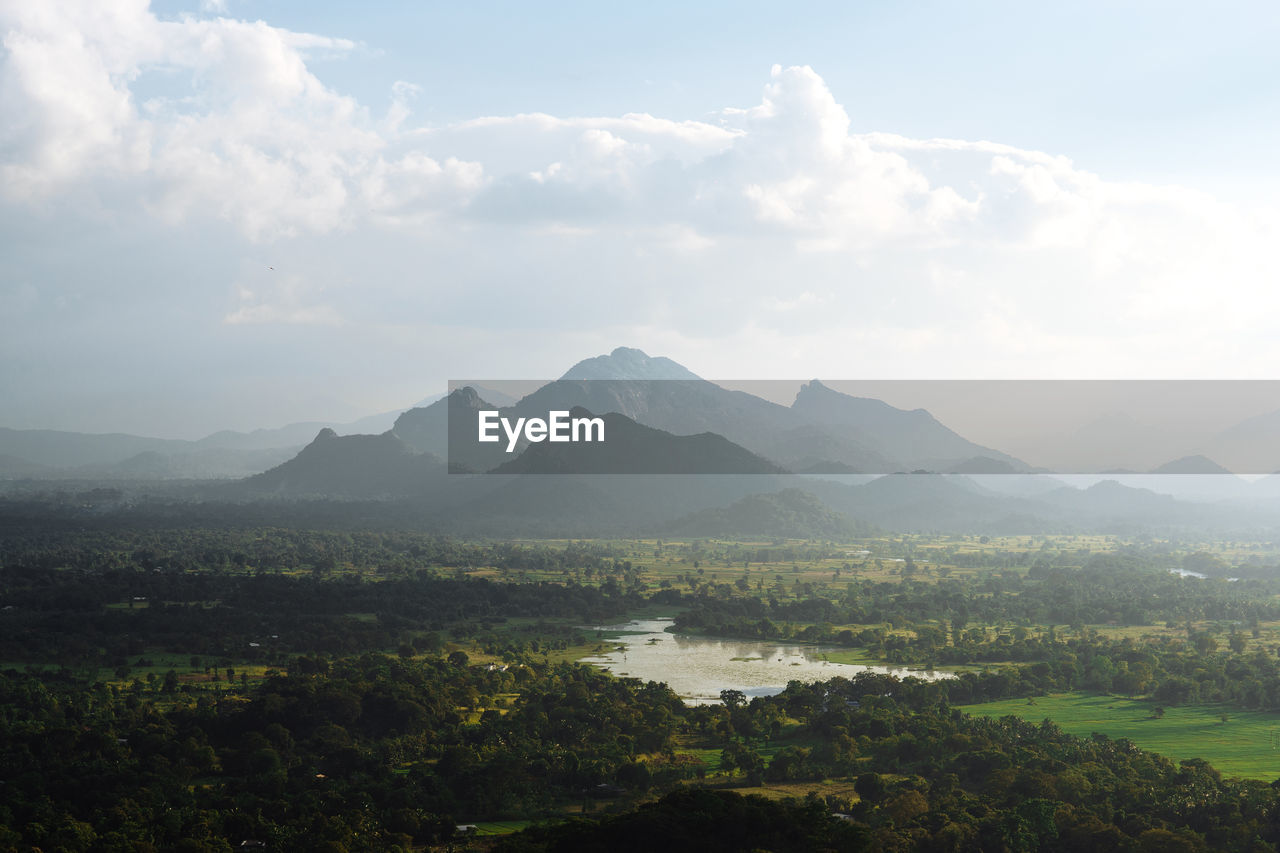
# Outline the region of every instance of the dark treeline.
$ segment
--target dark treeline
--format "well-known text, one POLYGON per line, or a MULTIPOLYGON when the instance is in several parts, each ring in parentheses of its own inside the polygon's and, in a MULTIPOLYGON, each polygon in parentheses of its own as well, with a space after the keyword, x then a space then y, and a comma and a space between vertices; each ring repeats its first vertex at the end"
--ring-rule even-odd
POLYGON ((830 598, 813 596, 791 599, 698 595, 689 599, 695 606, 677 618, 681 629, 744 637, 776 638, 789 636, 849 643, 822 631, 821 624, 888 624, 893 628, 927 622, 946 622, 952 631, 973 624, 1068 625, 1147 625, 1209 620, 1251 625, 1280 618, 1280 583, 1274 580, 1225 581, 1184 578, 1162 570, 1130 565, 1103 555, 1079 569, 1033 569, 1025 575, 1010 572, 971 579, 907 580, 900 582, 850 581, 844 594, 830 598), (791 630, 790 622, 818 623, 817 634, 801 635, 791 630))
POLYGON ((389 532, 420 529, 427 511, 421 504, 407 500, 368 501, 335 499, 263 500, 253 502, 227 501, 218 496, 226 482, 148 482, 140 489, 137 483, 105 486, 88 483, 67 483, 63 489, 52 489, 49 482, 33 481, 28 488, 9 482, 0 498, 0 536, 35 526, 50 530, 137 530, 250 528, 263 526, 348 531, 376 530, 389 532))
POLYGON ((815 798, 805 801, 772 801, 757 795, 742 796, 733 792, 691 788, 674 791, 654 802, 641 805, 637 811, 596 822, 580 821, 548 827, 537 827, 500 841, 496 849, 505 853, 533 853, 537 851, 563 851, 567 853, 651 853, 658 850, 674 853, 738 853, 745 850, 767 850, 776 853, 805 853, 866 850, 868 846, 866 826, 834 818, 825 804, 815 798))
MULTIPOLYGON (((238 527, 137 527, 87 524, 64 527, 46 516, 28 525, 20 523, 0 536, 0 566, 25 568, 101 570, 226 571, 248 568, 275 571, 310 570, 322 574, 339 569, 367 570, 388 576, 430 567, 463 568, 482 566, 518 571, 552 571, 566 569, 611 567, 621 552, 598 542, 570 542, 563 546, 532 545, 504 542, 465 542, 444 536, 401 531, 302 529, 253 525, 238 527)), ((0 516, 0 522, 15 523, 12 517, 0 516)))
POLYGON ((1005 666, 980 673, 966 672, 945 681, 940 690, 952 703, 965 704, 1075 690, 1132 697, 1145 696, 1162 705, 1201 703, 1228 704, 1251 710, 1280 710, 1280 664, 1275 655, 1263 652, 1241 653, 1226 651, 1205 654, 1184 643, 1136 644, 1129 640, 1111 640, 1095 635, 1055 642, 1031 641, 1043 651, 1042 659, 1029 665, 1005 666))
POLYGON ((155 702, 133 690, 9 672, 0 676, 0 766, 4 766, 5 797, 0 809, 0 849, 227 851, 250 839, 276 849, 395 850, 447 840, 459 820, 560 815, 565 804, 615 799, 624 808, 646 797, 677 790, 664 802, 615 819, 523 834, 504 843, 508 850, 640 850, 663 836, 682 851, 700 832, 718 835, 702 849, 743 849, 727 841, 756 825, 762 840, 795 833, 791 842, 769 842, 772 849, 1035 850, 1275 850, 1280 792, 1265 783, 1223 779, 1202 760, 1173 763, 1118 739, 1069 737, 1052 725, 969 717, 948 704, 944 685, 871 674, 812 685, 793 682, 781 695, 750 700, 728 690, 722 706, 687 708, 664 686, 617 679, 574 665, 468 666, 463 658, 404 660, 380 654, 337 660, 301 657, 283 674, 236 694, 169 697, 155 702), (717 746, 740 783, 854 779, 858 800, 831 798, 781 806, 683 787, 697 784, 703 764, 676 748, 677 735, 717 746), (778 747, 767 761, 753 748, 767 738, 778 747))
POLYGON ((632 593, 575 584, 530 583, 524 584, 440 578, 423 569, 412 576, 369 582, 357 577, 322 578, 261 573, 182 573, 134 570, 64 571, 8 566, 0 574, 0 593, 7 608, 0 613, 0 659, 82 666, 118 667, 147 650, 278 663, 288 654, 310 652, 341 654, 394 648, 403 644, 439 648, 439 631, 465 637, 513 617, 565 617, 596 623, 617 617, 642 601, 632 593))
POLYGON ((1227 580, 1187 578, 1102 554, 1078 569, 1046 569, 1034 565, 1027 574, 986 574, 974 579, 906 580, 895 583, 851 579, 843 596, 787 598, 721 597, 708 594, 690 599, 697 606, 680 616, 680 628, 751 637, 782 637, 780 622, 832 622, 836 624, 871 624, 910 625, 916 622, 945 620, 954 625, 1012 623, 1027 625, 1148 625, 1193 620, 1236 621, 1255 626, 1258 621, 1280 619, 1280 584, 1275 580, 1227 580))

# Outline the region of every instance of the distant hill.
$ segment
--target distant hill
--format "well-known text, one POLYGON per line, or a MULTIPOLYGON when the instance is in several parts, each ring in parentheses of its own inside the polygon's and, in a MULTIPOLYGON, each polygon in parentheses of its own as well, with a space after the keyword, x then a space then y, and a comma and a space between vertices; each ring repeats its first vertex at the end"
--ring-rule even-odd
POLYGON ((856 430, 827 424, 804 424, 773 432, 768 432, 753 442, 752 449, 798 473, 881 474, 904 467, 867 445, 872 439, 856 430))
POLYGON ((1083 490, 1067 487, 1039 496, 1041 501, 1075 509, 1087 509, 1094 512, 1132 513, 1138 510, 1169 510, 1177 502, 1172 496, 1158 494, 1149 490, 1127 486, 1115 480, 1103 480, 1083 490))
POLYGON ((948 473, 971 475, 1007 475, 1024 473, 1019 468, 1004 460, 983 456, 977 456, 953 466, 948 469, 948 473))
POLYGON ((1232 472, 1203 455, 1193 455, 1174 460, 1155 468, 1151 473, 1156 474, 1199 475, 1230 475, 1232 472))
POLYGON ((797 489, 788 489, 777 493, 749 495, 724 508, 707 509, 688 515, 661 528, 661 535, 724 538, 759 538, 848 539, 871 534, 874 530, 870 525, 857 521, 828 507, 816 495, 797 489))
MULTIPOLYGON (((392 429, 397 420, 408 409, 401 409, 367 416, 351 422, 314 421, 292 423, 279 428, 259 429, 248 432, 225 430, 214 433, 194 443, 200 448, 263 449, 286 447, 299 448, 309 443, 320 429, 330 428, 339 436, 362 434, 366 435, 380 434, 392 429)), ((418 403, 415 407, 424 407, 444 397, 436 395, 418 403)))
POLYGON ((800 487, 817 495, 832 509, 891 530, 1013 533, 1084 530, 1150 530, 1189 525, 1224 528, 1267 524, 1267 514, 1259 509, 1245 511, 1180 501, 1173 497, 1107 480, 1082 489, 1044 478, 1016 477, 942 475, 934 474, 900 474, 881 477, 865 484, 849 486, 823 480, 806 480, 800 487))
POLYGON ((71 472, 79 476, 97 476, 137 480, 191 479, 222 479, 246 477, 264 471, 293 457, 299 448, 293 447, 281 447, 257 449, 238 449, 210 447, 178 453, 164 453, 156 451, 146 451, 114 465, 75 469, 71 472))
POLYGON ((833 390, 816 379, 801 387, 790 409, 807 423, 848 430, 863 446, 895 464, 876 473, 888 473, 894 470, 950 470, 956 466, 974 464, 975 459, 982 460, 983 470, 971 473, 1029 472, 1029 466, 1013 457, 967 440, 942 424, 925 409, 901 410, 877 399, 856 397, 833 390), (992 470, 1000 462, 1004 467, 1000 470, 992 470))
POLYGON ((153 438, 123 434, 90 434, 49 430, 22 430, 0 429, 0 477, 28 477, 42 479, 105 479, 144 480, 242 477, 262 471, 294 455, 299 446, 268 449, 241 449, 206 446, 196 442, 153 438))
POLYGON ((518 402, 518 398, 511 396, 505 392, 481 385, 470 385, 478 396, 488 403, 498 407, 508 407, 513 405, 518 402))
POLYGON ((472 476, 451 475, 445 478, 453 491, 486 489, 467 500, 458 500, 434 518, 447 529, 482 535, 514 536, 523 535, 554 537, 617 535, 648 535, 673 520, 703 509, 722 507, 750 494, 778 491, 786 486, 789 477, 765 475, 533 475, 507 476, 492 474, 472 476))
MULTIPOLYGON (((402 410, 375 414, 345 423, 328 421, 298 422, 275 428, 258 429, 246 432, 221 429, 198 440, 164 439, 120 433, 98 434, 51 430, 21 430, 0 428, 0 477, 25 477, 57 479, 210 479, 237 478, 259 473, 294 456, 323 429, 333 430, 337 435, 378 434, 391 430, 402 410)), ((499 403, 513 403, 512 399, 500 394, 499 403)), ((418 404, 422 407, 444 396, 440 395, 418 404)))
POLYGON ((484 399, 474 387, 466 386, 427 406, 411 409, 399 415, 390 432, 420 452, 429 453, 470 471, 484 471, 500 463, 504 457, 501 450, 489 445, 479 445, 475 443, 477 412, 481 410, 496 410, 500 407, 484 399), (458 440, 450 453, 450 436, 458 440))
POLYGON ((191 450, 194 443, 180 440, 150 438, 118 433, 102 434, 91 434, 50 430, 19 430, 0 428, 0 454, 43 466, 54 468, 66 468, 95 465, 113 465, 145 452, 181 453, 191 450))
POLYGON ((1212 437, 1199 450, 1234 471, 1246 474, 1267 474, 1280 470, 1280 411, 1274 411, 1246 419, 1212 437))
POLYGON ((1015 497, 1034 497, 1062 488, 1065 484, 1062 480, 1042 474, 995 474, 972 473, 964 475, 976 485, 994 494, 1015 497))
POLYGON ((444 459, 448 451, 448 405, 447 398, 442 398, 426 406, 413 408, 401 413, 392 425, 390 432, 419 452, 430 453, 444 459))
POLYGON ((856 475, 862 472, 845 462, 835 462, 825 458, 805 457, 793 463, 793 473, 800 474, 815 474, 856 475))
POLYGON ((257 429, 247 432, 224 430, 213 433, 193 443, 197 448, 214 449, 256 450, 284 447, 300 448, 308 444, 321 429, 333 429, 338 432, 336 423, 318 422, 299 422, 276 428, 257 429))
POLYGON ((1022 501, 992 494, 962 476, 934 474, 895 474, 878 478, 862 485, 846 486, 833 483, 808 482, 801 488, 814 493, 835 510, 887 529, 929 531, 979 528, 1022 508, 1022 501))
MULTIPOLYGON (((694 435, 676 435, 639 424, 623 415, 610 412, 602 415, 605 440, 601 442, 530 444, 519 456, 492 469, 497 474, 781 474, 783 469, 717 434, 706 432, 694 435)), ((575 418, 591 418, 593 413, 576 406, 569 416, 575 418)))
POLYGON ((237 483, 234 492, 240 496, 374 498, 413 495, 427 491, 432 477, 439 478, 444 472, 444 464, 437 456, 418 452, 393 434, 341 436, 326 428, 295 457, 276 467, 237 483))

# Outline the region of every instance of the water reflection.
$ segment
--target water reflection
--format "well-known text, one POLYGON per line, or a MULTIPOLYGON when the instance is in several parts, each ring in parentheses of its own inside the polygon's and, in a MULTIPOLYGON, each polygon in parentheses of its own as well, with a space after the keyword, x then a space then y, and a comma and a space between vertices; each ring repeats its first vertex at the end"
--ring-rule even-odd
POLYGON ((719 703, 719 692, 724 689, 738 689, 749 697, 771 695, 781 692, 789 680, 815 682, 838 676, 849 677, 861 671, 871 671, 930 679, 954 677, 953 673, 835 663, 825 659, 827 655, 842 650, 837 648, 762 641, 735 640, 675 635, 664 631, 674 623, 669 619, 652 619, 599 627, 603 630, 638 632, 604 642, 615 650, 583 660, 621 676, 665 682, 689 704, 719 703))

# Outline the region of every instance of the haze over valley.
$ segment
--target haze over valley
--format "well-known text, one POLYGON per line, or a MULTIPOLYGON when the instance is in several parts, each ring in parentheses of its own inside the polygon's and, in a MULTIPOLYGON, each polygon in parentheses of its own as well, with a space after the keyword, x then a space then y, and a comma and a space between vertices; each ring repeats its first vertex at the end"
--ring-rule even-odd
MULTIPOLYGON (((508 522, 542 535, 647 534, 728 535, 767 530, 772 535, 809 537, 831 529, 974 530, 1001 533, 1035 530, 1261 529, 1269 526, 1280 497, 1280 477, 1238 477, 1202 454, 1180 457, 1146 472, 1098 467, 1081 474, 1045 471, 1000 450, 971 442, 922 408, 900 409, 873 398, 850 396, 819 380, 800 383, 790 406, 707 381, 672 360, 625 347, 574 364, 558 381, 516 384, 536 389, 517 398, 502 391, 501 379, 475 386, 455 381, 456 391, 407 409, 337 425, 297 424, 247 433, 217 432, 193 443, 133 436, 6 430, 0 433, 7 492, 39 491, 41 481, 110 486, 136 498, 158 483, 169 496, 195 502, 380 501, 415 507, 428 528, 495 532, 508 522), (602 415, 610 439, 593 448, 520 442, 509 454, 502 443, 476 444, 476 413, 488 409, 516 419, 559 410, 602 415), (796 491, 808 496, 801 511, 781 512, 775 504, 741 504, 749 495, 775 502, 796 491), (759 518, 767 505, 783 520, 759 518)), ((1256 416, 1223 433, 1248 436, 1256 460, 1279 445, 1256 416)), ((1123 429, 1115 444, 1094 459, 1112 459, 1128 445, 1123 429)), ((882 386, 901 396, 912 382, 882 386)), ((1095 429, 1090 444, 1107 444, 1095 429)))

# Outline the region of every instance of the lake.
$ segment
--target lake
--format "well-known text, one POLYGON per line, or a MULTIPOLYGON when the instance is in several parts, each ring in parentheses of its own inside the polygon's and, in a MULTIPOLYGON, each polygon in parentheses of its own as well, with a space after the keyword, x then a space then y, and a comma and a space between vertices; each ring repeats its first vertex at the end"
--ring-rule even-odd
POLYGON ((840 648, 774 642, 674 635, 664 630, 673 624, 672 619, 649 619, 608 626, 597 626, 591 630, 636 632, 606 642, 615 647, 614 651, 581 659, 617 675, 666 683, 689 704, 718 703, 721 689, 739 689, 748 697, 778 694, 791 679, 806 682, 822 681, 836 676, 851 677, 859 672, 868 671, 930 679, 955 677, 953 673, 827 662, 825 655, 845 650, 840 648))
MULTIPOLYGON (((1210 577, 1203 573, 1193 571, 1180 568, 1174 568, 1170 567, 1168 571, 1181 577, 1186 578, 1207 579, 1210 577)), ((1225 579, 1229 582, 1238 582, 1239 578, 1234 577, 1230 577, 1225 579)))

